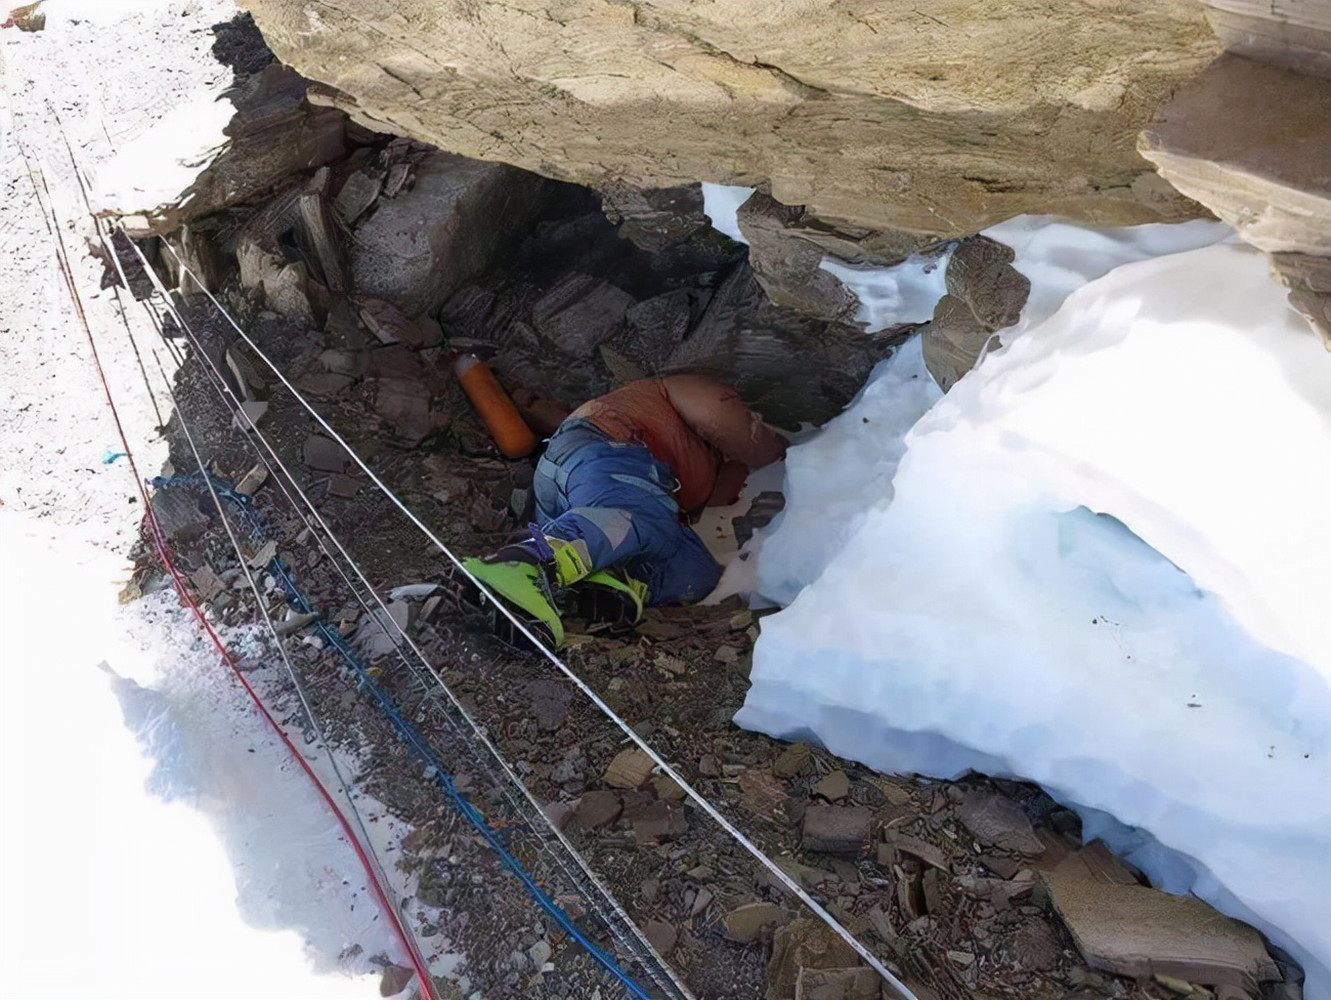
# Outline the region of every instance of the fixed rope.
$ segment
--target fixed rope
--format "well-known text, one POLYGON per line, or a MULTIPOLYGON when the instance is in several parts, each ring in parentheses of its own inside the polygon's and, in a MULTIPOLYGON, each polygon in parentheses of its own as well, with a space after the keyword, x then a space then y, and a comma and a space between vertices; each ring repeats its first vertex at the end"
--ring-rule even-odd
POLYGON ((412 935, 402 923, 381 882, 377 863, 358 837, 335 799, 242 674, 237 663, 206 619, 171 558, 165 537, 153 511, 113 394, 73 273, 44 170, 38 163, 35 175, 26 150, 20 145, 44 220, 49 209, 48 231, 53 235, 56 260, 79 321, 87 338, 92 359, 128 463, 144 506, 145 516, 155 548, 182 601, 188 606, 257 709, 312 782, 341 827, 345 838, 365 871, 371 892, 409 958, 422 995, 427 1000, 435 1000, 436 996, 427 966, 412 935))
MULTIPOLYGON (((534 812, 546 823, 545 829, 537 829, 526 814, 522 817, 538 836, 551 836, 559 842, 564 851, 555 855, 556 863, 577 881, 581 879, 591 884, 599 900, 599 906, 611 911, 621 927, 626 928, 633 940, 622 940, 631 952, 637 953, 659 987, 676 996, 689 997, 689 993, 672 973, 641 931, 590 870, 565 836, 549 823, 537 801, 484 734, 478 723, 470 717, 454 694, 447 687, 412 638, 399 629, 400 639, 386 632, 394 641, 395 649, 411 668, 402 651, 403 644, 409 646, 426 666, 472 730, 472 737, 480 741, 499 765, 512 786, 522 790, 534 812), (581 870, 575 875, 565 864, 565 858, 574 858, 581 870)), ((460 795, 440 761, 423 738, 402 716, 374 682, 363 663, 355 668, 361 679, 361 687, 371 692, 373 701, 381 707, 399 733, 413 750, 426 755, 427 776, 448 783, 444 790, 450 799, 473 825, 485 822, 480 813, 460 795)), ((505 866, 514 872, 532 897, 571 937, 585 947, 596 962, 604 967, 635 996, 646 994, 614 964, 613 960, 585 937, 568 916, 540 889, 539 885, 494 838, 493 830, 478 828, 478 832, 506 859, 505 866)), ((285 493, 289 487, 296 490, 329 539, 357 574, 383 613, 380 623, 396 623, 360 568, 318 513, 317 509, 296 483, 295 479, 243 409, 234 410, 248 427, 250 437, 261 442, 277 464, 282 474, 273 476, 285 493)), ((165 298, 173 317, 194 344, 197 352, 212 369, 220 392, 239 405, 220 372, 199 341, 190 324, 170 303, 170 298, 165 298)), ((353 656, 341 635, 322 621, 319 626, 329 644, 353 656)), ((372 611, 325 547, 326 553, 365 611, 372 611)), ((308 528, 314 527, 288 491, 288 499, 308 528)), ((201 481, 216 489, 216 479, 208 475, 201 467, 201 481)), ((228 491, 227 495, 251 509, 244 495, 228 491)), ((313 610, 303 595, 296 606, 305 613, 313 610)), ((166 295, 153 272, 149 272, 160 295, 166 295)), ((184 417, 173 392, 172 397, 184 427, 184 417)), ((276 472, 260 451, 259 456, 272 474, 276 472)), ((284 569, 282 574, 290 584, 294 581, 284 569)), ((117 261, 117 269, 126 281, 117 261)), ((111 243, 103 236, 104 243, 111 243)))
MULTIPOLYGON (((656 769, 679 785, 687 797, 708 815, 753 857, 788 891, 805 905, 863 959, 888 985, 899 1000, 918 1000, 912 991, 795 880, 769 857, 668 763, 616 712, 521 620, 479 580, 467 571, 462 561, 396 494, 304 396, 230 314, 168 242, 162 241, 180 269, 191 277, 237 334, 329 436, 340 446, 393 505, 502 612, 531 645, 621 730, 624 736, 651 759, 656 769)), ((138 247, 131 243, 154 284, 160 284, 138 247)))

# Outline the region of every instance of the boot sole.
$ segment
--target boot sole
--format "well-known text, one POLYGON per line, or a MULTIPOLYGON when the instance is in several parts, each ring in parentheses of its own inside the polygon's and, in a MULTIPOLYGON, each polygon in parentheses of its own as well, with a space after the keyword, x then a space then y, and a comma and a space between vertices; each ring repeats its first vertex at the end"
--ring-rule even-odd
MULTIPOLYGON (((537 652, 541 651, 473 580, 470 576, 457 566, 451 565, 435 578, 442 594, 465 612, 480 613, 485 619, 488 631, 506 645, 520 652, 537 652)), ((537 617, 513 602, 496 593, 495 597, 531 632, 546 650, 556 650, 560 644, 550 624, 537 617)))

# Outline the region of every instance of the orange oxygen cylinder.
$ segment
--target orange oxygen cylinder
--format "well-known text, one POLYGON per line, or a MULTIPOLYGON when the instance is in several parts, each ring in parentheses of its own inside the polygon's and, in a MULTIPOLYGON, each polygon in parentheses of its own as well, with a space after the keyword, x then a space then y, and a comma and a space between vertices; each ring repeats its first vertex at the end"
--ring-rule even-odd
POLYGON ((527 456, 536 448, 537 440, 488 366, 474 355, 463 355, 455 361, 454 368, 462 387, 473 406, 484 422, 501 453, 507 458, 518 459, 527 456))

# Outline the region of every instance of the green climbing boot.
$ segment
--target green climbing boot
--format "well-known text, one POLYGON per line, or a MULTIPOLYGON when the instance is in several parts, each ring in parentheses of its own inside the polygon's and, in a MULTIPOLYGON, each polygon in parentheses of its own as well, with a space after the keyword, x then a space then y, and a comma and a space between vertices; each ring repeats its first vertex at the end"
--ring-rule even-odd
MULTIPOLYGON (((565 637, 563 623, 553 600, 543 564, 521 561, 489 561, 474 557, 463 560, 463 569, 500 599, 511 612, 549 649, 556 650, 562 647, 565 637)), ((520 647, 526 643, 522 633, 500 609, 491 607, 493 632, 509 645, 520 647)), ((475 602, 484 607, 487 602, 482 599, 475 602)))
POLYGON ((596 630, 604 631, 611 635, 620 635, 631 631, 642 620, 644 607, 648 598, 648 586, 620 569, 613 568, 592 572, 571 588, 576 597, 578 615, 596 630))

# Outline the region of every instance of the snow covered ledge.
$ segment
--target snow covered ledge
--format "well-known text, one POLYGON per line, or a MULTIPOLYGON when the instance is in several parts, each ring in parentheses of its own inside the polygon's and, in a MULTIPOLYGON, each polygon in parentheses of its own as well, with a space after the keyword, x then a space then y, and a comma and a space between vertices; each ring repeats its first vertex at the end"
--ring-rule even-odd
MULTIPOLYGON (((1089 836, 1103 835, 1170 891, 1191 891, 1259 927, 1306 966, 1308 997, 1331 997, 1331 642, 1325 609, 1331 572, 1331 359, 1268 273, 1264 254, 1227 243, 1122 266, 1070 295, 1061 310, 985 360, 914 424, 895 475, 844 469, 858 493, 848 531, 829 528, 832 547, 787 609, 767 619, 755 652, 751 691, 736 723, 784 737, 813 735, 834 751, 878 768, 949 777, 970 769, 1034 780, 1082 813, 1089 836)), ((840 421, 882 435, 896 393, 866 391, 840 421)), ((781 562, 782 526, 778 523, 760 558, 781 562)), ((852 466, 873 456, 826 434, 852 466)), ((801 524, 800 496, 791 489, 784 523, 801 524)))

